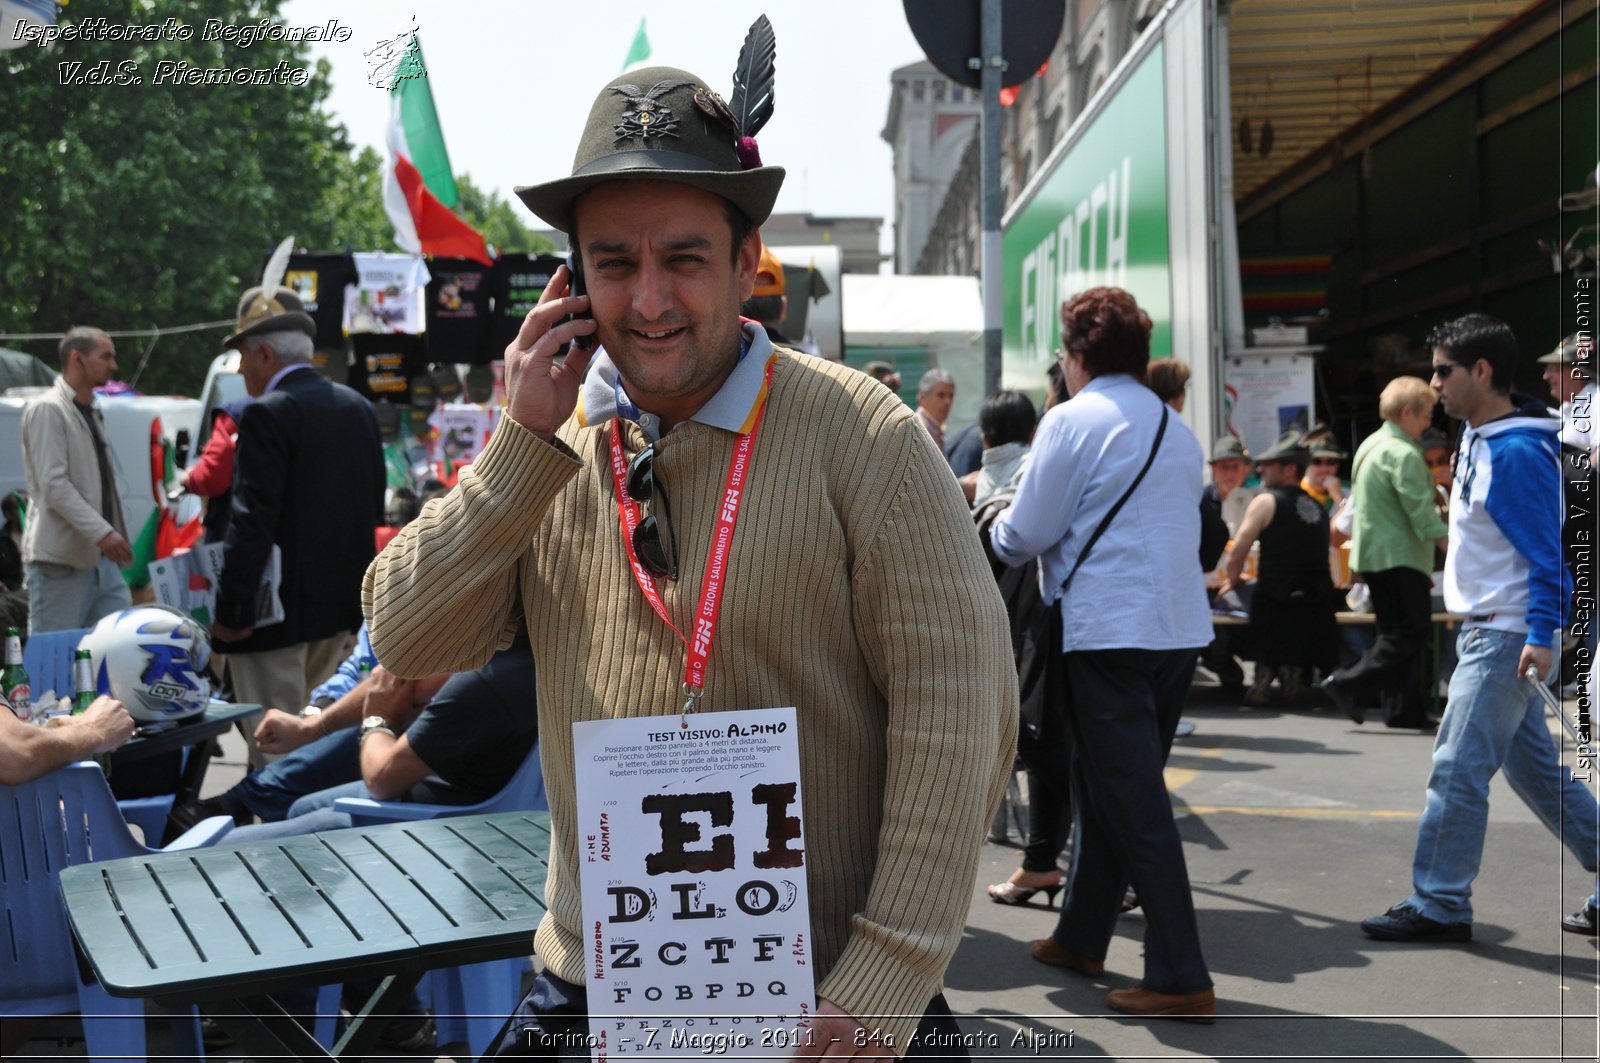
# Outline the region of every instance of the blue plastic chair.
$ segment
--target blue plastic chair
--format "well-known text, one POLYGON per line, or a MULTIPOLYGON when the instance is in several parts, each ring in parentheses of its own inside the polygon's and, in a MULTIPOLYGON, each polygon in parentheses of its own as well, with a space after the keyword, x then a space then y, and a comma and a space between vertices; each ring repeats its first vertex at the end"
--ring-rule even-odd
MULTIPOLYGON (((484 1055, 491 1041, 519 1003, 522 977, 531 960, 524 958, 488 962, 432 971, 424 981, 435 1014, 439 1045, 465 1041, 474 1057, 484 1055)), ((373 800, 362 798, 341 798, 335 802, 333 810, 350 814, 356 825, 527 810, 548 810, 537 742, 501 792, 476 805, 444 805, 373 800)))
POLYGON ((44 692, 53 690, 57 696, 71 697, 75 692, 73 673, 74 655, 80 641, 88 632, 87 627, 31 633, 23 649, 23 663, 28 673, 32 692, 37 699, 44 692))
MULTIPOLYGON (((33 782, 15 787, 0 786, 0 979, 0 1016, 40 1016, 77 1012, 82 1015, 88 1057, 92 1060, 145 1058, 145 1001, 110 997, 96 981, 82 983, 58 883, 60 869, 88 862, 210 846, 224 837, 234 826, 231 817, 207 818, 161 851, 137 843, 114 802, 101 769, 91 761, 70 765, 33 782)), ((174 1009, 171 1018, 174 1049, 182 1057, 205 1058, 197 1009, 174 1009)))
MULTIPOLYGON (((73 670, 75 653, 81 640, 91 629, 75 628, 31 634, 24 648, 24 663, 35 696, 52 690, 59 696, 71 697, 76 691, 73 670)), ((164 835, 169 814, 175 801, 171 794, 119 799, 118 806, 128 823, 139 827, 146 841, 157 841, 164 835)), ((185 749, 184 756, 191 755, 191 751, 185 749)))

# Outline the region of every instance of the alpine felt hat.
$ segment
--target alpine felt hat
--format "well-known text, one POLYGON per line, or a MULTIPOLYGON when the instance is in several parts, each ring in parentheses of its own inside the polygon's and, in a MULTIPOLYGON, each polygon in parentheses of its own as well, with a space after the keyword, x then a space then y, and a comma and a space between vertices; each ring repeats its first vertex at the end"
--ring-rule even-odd
POLYGON ((573 227, 573 204, 596 184, 619 180, 677 181, 728 199, 758 228, 769 216, 786 172, 779 166, 758 166, 745 170, 738 154, 736 121, 726 102, 695 75, 677 68, 655 67, 630 71, 614 79, 601 90, 592 107, 568 177, 514 189, 529 210, 556 229, 570 234, 573 227))
POLYGON ((1210 459, 1211 463, 1231 459, 1250 460, 1250 455, 1243 441, 1238 436, 1228 435, 1218 439, 1213 446, 1210 459))
POLYGON ((1310 445, 1310 453, 1313 458, 1321 457, 1342 460, 1350 456, 1343 450, 1329 437, 1324 437, 1310 445))
POLYGON ((1292 430, 1281 433, 1268 449, 1255 458, 1256 463, 1284 461, 1306 464, 1309 455, 1308 448, 1304 445, 1302 433, 1292 430))
POLYGON ((315 322, 304 309, 300 298, 293 290, 286 287, 277 287, 270 292, 258 285, 249 289, 241 296, 236 313, 236 330, 222 341, 224 349, 235 349, 241 339, 264 333, 292 329, 298 330, 315 338, 315 322))
POLYGON ((1580 371, 1580 375, 1585 375, 1592 379, 1594 373, 1593 369, 1594 345, 1592 337, 1575 333, 1565 338, 1553 351, 1535 360, 1541 364, 1565 364, 1580 371))

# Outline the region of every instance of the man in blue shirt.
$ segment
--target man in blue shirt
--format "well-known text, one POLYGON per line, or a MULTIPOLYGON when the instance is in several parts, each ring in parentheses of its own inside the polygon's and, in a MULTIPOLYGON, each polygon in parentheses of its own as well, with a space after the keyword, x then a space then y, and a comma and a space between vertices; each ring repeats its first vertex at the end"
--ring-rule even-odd
MULTIPOLYGON (((358 631, 356 647, 326 682, 313 689, 309 703, 296 713, 269 707, 253 733, 259 749, 281 758, 250 774, 223 794, 189 802, 172 810, 168 830, 169 840, 208 816, 229 815, 242 825, 257 817, 266 822, 284 820, 292 803, 303 796, 360 778, 357 728, 366 714, 367 694, 386 679, 372 651, 364 622, 358 631)), ((419 707, 431 697, 438 684, 417 691, 409 681, 405 682, 414 704, 419 707)))
MULTIPOLYGON (((1517 344, 1508 326, 1488 315, 1470 314, 1436 328, 1431 335, 1433 384, 1447 413, 1465 422, 1450 503, 1444 593, 1448 611, 1467 615, 1458 638, 1458 657, 1437 739, 1413 864, 1413 895, 1360 925, 1368 937, 1400 941, 1468 941, 1472 935, 1471 885, 1480 866, 1487 822, 1490 780, 1502 767, 1514 789, 1592 876, 1600 867, 1600 806, 1584 784, 1563 767, 1544 717, 1543 698, 1523 678, 1550 674, 1553 642, 1568 590, 1560 543, 1563 509, 1557 436, 1560 422, 1538 403, 1518 409, 1510 394, 1517 344)), ((1565 930, 1596 934, 1596 897, 1592 894, 1583 909, 1563 920, 1565 930)))

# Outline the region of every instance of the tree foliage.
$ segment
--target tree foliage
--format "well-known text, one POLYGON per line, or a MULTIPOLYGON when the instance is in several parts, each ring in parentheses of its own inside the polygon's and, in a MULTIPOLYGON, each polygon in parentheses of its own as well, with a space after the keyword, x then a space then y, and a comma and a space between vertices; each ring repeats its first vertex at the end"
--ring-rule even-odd
POLYGON ((459 214, 484 236, 485 241, 501 253, 553 254, 559 250, 553 240, 541 233, 534 233, 522 220, 527 214, 525 208, 509 203, 493 191, 486 192, 475 185, 469 174, 463 173, 456 180, 460 201, 457 208, 459 214))
MULTIPOLYGON (((356 157, 344 128, 324 111, 331 71, 325 61, 312 64, 307 43, 261 39, 248 46, 203 39, 207 19, 240 26, 265 20, 282 26, 278 0, 75 0, 62 14, 63 26, 101 17, 118 26, 182 25, 195 29, 189 40, 76 40, 0 53, 0 206, 0 332, 58 332, 73 324, 93 324, 111 331, 173 326, 231 318, 240 292, 257 279, 264 254, 287 234, 314 248, 393 249, 392 230, 382 208, 380 158, 368 148, 356 157), (158 65, 163 59, 203 68, 305 70, 305 84, 156 84, 158 65), (103 75, 113 83, 72 83, 72 74, 103 75)), ((138 384, 143 391, 195 392, 226 328, 161 337, 138 384)), ((123 377, 130 377, 147 340, 121 342, 123 377)), ((55 364, 54 342, 10 342, 55 364)))

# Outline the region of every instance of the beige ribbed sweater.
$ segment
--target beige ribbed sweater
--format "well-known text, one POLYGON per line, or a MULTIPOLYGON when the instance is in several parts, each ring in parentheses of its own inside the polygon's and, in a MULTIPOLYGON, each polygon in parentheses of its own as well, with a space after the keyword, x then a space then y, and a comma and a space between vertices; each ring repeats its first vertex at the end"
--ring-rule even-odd
MULTIPOLYGON (((780 355, 737 526, 702 706, 706 712, 793 705, 799 720, 807 858, 819 995, 886 1033, 900 1053, 939 984, 964 927, 979 845, 1012 763, 1018 705, 1006 616, 955 479, 908 408, 869 376, 822 360, 780 355)), ((507 418, 453 493, 432 503, 372 564, 363 590, 373 647, 387 668, 407 677, 473 668, 485 662, 526 614, 538 666, 542 761, 555 832, 546 916, 534 938, 537 952, 556 975, 584 983, 571 726, 575 720, 678 713, 686 651, 654 613, 629 573, 609 468, 606 428, 564 427, 552 447, 507 418)), ((669 492, 682 572, 678 582, 657 581, 664 604, 680 630, 690 631, 735 435, 686 421, 658 442, 655 472, 669 492)), ((625 421, 624 450, 631 456, 645 445, 637 427, 625 421)))

